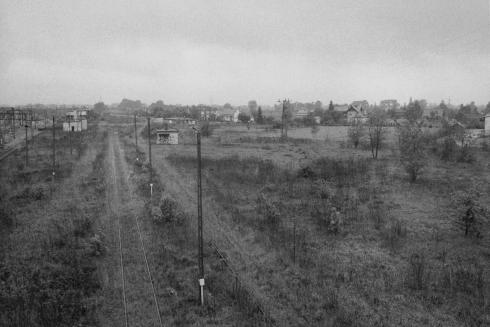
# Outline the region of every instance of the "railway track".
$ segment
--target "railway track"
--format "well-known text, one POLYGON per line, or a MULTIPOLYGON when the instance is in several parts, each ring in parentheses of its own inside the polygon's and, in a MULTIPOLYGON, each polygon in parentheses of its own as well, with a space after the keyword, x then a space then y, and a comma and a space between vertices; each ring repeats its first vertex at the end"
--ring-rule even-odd
POLYGON ((110 210, 115 223, 116 245, 120 273, 121 303, 124 310, 124 327, 133 326, 164 326, 157 295, 155 283, 148 261, 144 239, 137 215, 132 212, 131 199, 131 190, 126 177, 127 171, 117 136, 110 136, 110 141, 109 157, 111 170, 112 195, 109 201, 110 210))
POLYGON ((2 161, 8 157, 12 154, 18 149, 16 148, 10 148, 12 149, 8 149, 4 151, 0 154, 0 161, 2 161))

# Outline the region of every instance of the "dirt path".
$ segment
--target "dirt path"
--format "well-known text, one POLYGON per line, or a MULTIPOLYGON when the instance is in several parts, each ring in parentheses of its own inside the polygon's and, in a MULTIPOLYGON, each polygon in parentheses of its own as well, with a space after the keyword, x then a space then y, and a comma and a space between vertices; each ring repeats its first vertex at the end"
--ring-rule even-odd
POLYGON ((103 220, 103 225, 109 237, 107 262, 105 266, 107 285, 106 295, 109 296, 104 307, 102 326, 161 326, 154 295, 148 273, 142 246, 143 239, 140 237, 138 225, 136 220, 143 207, 143 203, 133 196, 128 184, 128 168, 124 158, 124 153, 119 143, 118 137, 109 134, 109 146, 107 155, 107 176, 108 182, 106 195, 109 209, 103 220))

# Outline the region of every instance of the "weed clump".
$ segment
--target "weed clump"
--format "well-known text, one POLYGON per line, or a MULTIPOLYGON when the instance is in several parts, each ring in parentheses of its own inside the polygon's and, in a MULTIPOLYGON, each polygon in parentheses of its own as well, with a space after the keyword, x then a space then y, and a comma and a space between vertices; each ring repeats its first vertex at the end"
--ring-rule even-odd
POLYGON ((256 209, 259 214, 261 214, 263 218, 261 222, 268 227, 274 227, 278 225, 280 221, 280 213, 276 205, 268 198, 262 193, 260 193, 257 199, 256 204, 256 209))

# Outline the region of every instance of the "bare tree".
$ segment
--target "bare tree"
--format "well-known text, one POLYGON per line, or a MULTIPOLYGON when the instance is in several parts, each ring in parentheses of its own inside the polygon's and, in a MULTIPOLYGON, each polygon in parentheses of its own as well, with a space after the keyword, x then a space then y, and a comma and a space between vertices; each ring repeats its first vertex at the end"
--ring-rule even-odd
POLYGON ((361 140, 365 133, 365 131, 364 124, 359 119, 355 119, 351 124, 348 130, 348 137, 350 141, 351 141, 355 148, 357 148, 361 140))
POLYGON ((426 157, 424 149, 424 140, 423 133, 419 125, 415 123, 412 123, 405 126, 401 126, 399 129, 399 139, 400 161, 409 175, 411 183, 415 181, 423 168, 426 164, 426 157))
POLYGON ((372 112, 368 120, 368 133, 372 155, 373 159, 377 159, 379 150, 383 141, 385 132, 386 125, 386 121, 385 112, 380 110, 372 112))

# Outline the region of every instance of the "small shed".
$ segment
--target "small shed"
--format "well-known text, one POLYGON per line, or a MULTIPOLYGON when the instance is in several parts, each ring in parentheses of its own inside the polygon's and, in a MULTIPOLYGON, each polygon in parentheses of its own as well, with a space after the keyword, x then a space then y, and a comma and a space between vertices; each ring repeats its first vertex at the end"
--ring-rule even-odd
POLYGON ((157 138, 156 140, 156 144, 169 144, 174 145, 178 144, 178 130, 174 129, 162 129, 156 131, 157 138))
POLYGON ((78 132, 82 131, 82 122, 80 121, 72 121, 70 122, 64 122, 63 125, 63 131, 70 132, 70 131, 74 132, 78 132))

